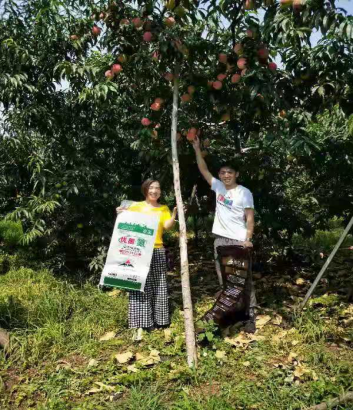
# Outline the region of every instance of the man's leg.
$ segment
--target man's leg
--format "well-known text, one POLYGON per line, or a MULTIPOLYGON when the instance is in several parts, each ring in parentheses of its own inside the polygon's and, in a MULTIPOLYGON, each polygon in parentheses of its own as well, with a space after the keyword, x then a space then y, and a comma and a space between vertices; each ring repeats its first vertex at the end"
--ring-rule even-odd
POLYGON ((221 245, 219 244, 221 237, 217 238, 216 238, 214 242, 214 250, 215 266, 218 278, 219 283, 221 288, 223 287, 223 281, 222 276, 220 263, 218 257, 217 251, 217 247, 221 245))

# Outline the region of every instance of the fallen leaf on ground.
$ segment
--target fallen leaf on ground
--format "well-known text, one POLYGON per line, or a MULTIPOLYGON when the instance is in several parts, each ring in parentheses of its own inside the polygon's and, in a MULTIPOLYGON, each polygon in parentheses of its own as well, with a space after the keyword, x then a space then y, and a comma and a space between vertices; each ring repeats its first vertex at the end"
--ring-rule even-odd
POLYGON ((303 278, 300 278, 296 279, 296 284, 299 285, 304 285, 306 283, 304 279, 303 278))
POLYGON ((107 293, 110 297, 115 297, 121 294, 122 291, 118 289, 116 289, 107 293))
POLYGON ((85 395, 88 395, 97 393, 105 391, 112 392, 116 391, 115 390, 115 387, 107 385, 103 383, 99 382, 95 382, 94 384, 98 385, 99 388, 95 387, 93 387, 87 391, 86 390, 85 395))
POLYGON ((142 353, 137 352, 135 358, 136 356, 136 361, 140 361, 141 359, 145 358, 145 355, 142 353))
POLYGON ((99 386, 102 391, 106 391, 113 392, 115 391, 115 387, 113 386, 108 385, 101 382, 95 382, 95 384, 99 386))
POLYGON ((98 361, 94 359, 90 359, 89 364, 88 362, 88 367, 93 367, 97 365, 98 365, 98 361))
POLYGON ((127 352, 123 353, 117 354, 116 353, 115 358, 120 364, 123 364, 129 362, 133 357, 133 353, 131 352, 127 352))
POLYGON ((290 353, 287 358, 287 359, 289 362, 293 362, 293 360, 296 360, 298 356, 298 354, 294 352, 290 352, 290 353))
POLYGON ((172 334, 170 329, 168 328, 166 329, 164 329, 164 334, 165 342, 171 342, 172 340, 172 334))
POLYGON ((138 363, 143 366, 148 366, 156 364, 161 361, 161 359, 159 355, 159 351, 155 350, 151 350, 150 354, 147 357, 140 354, 138 357, 136 354, 136 359, 138 363), (137 357, 138 358, 140 359, 137 360, 137 357))
POLYGON ((271 320, 272 324, 276 325, 280 325, 282 323, 283 319, 284 318, 280 315, 276 315, 272 320, 272 322, 271 320))
POLYGON ((226 337, 224 341, 232 345, 240 347, 245 346, 254 341, 264 340, 265 338, 264 336, 254 335, 256 334, 251 335, 246 334, 242 331, 238 336, 234 337, 226 337))
POLYGON ((217 359, 221 359, 221 360, 225 358, 226 357, 226 353, 225 351, 221 351, 217 350, 215 354, 215 356, 217 359))
POLYGON ((135 373, 139 371, 138 368, 136 368, 134 364, 127 366, 127 370, 131 372, 135 372, 135 373))
POLYGON ((116 332, 114 331, 110 331, 112 332, 108 332, 101 337, 100 337, 99 341, 107 341, 112 339, 115 338, 116 332))
POLYGON ((256 328, 259 329, 263 328, 271 319, 272 318, 268 315, 258 315, 256 318, 256 328))
POLYGON ((277 344, 280 343, 287 334, 287 331, 285 330, 280 331, 278 334, 277 334, 272 337, 272 342, 277 344))

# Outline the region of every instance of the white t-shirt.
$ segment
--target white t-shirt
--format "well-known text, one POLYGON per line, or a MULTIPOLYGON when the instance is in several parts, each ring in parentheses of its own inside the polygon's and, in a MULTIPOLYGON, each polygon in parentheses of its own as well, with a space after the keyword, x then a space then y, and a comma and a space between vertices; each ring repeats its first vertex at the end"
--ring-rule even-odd
POLYGON ((212 232, 217 235, 228 238, 241 241, 245 241, 246 239, 247 230, 245 216, 245 208, 254 208, 254 205, 252 193, 248 189, 241 185, 239 185, 233 189, 227 190, 224 184, 219 180, 213 177, 211 188, 216 194, 216 212, 212 232))

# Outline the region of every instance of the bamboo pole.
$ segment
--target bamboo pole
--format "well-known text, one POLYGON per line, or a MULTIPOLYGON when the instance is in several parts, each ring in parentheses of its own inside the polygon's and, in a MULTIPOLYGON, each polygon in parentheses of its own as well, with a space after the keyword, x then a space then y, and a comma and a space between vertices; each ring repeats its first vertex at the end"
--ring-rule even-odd
POLYGON ((353 225, 353 216, 342 234, 334 248, 329 256, 326 261, 324 265, 320 271, 312 285, 308 291, 303 301, 299 306, 299 309, 302 310, 311 296, 317 285, 320 280, 327 269, 333 258, 340 247, 353 225))
POLYGON ((180 234, 179 238, 181 273, 181 279, 184 315, 187 358, 189 367, 197 367, 197 356, 193 315, 193 309, 191 295, 189 273, 187 246, 186 226, 184 209, 180 185, 180 173, 177 149, 177 139, 176 141, 177 129, 178 101, 179 87, 179 66, 177 66, 175 72, 173 94, 172 126, 171 137, 174 185, 178 212, 179 228, 180 234))

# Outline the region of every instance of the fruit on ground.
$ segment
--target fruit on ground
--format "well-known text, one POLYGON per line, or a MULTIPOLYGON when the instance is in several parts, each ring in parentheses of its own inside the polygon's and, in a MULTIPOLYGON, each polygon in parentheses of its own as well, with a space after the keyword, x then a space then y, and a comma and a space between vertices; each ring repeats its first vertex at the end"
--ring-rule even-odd
POLYGON ((241 75, 236 73, 237 74, 234 74, 231 78, 231 82, 234 84, 239 82, 241 78, 241 75))
POLYGON ((119 74, 122 70, 122 66, 119 64, 114 64, 111 69, 112 73, 115 75, 119 74))

